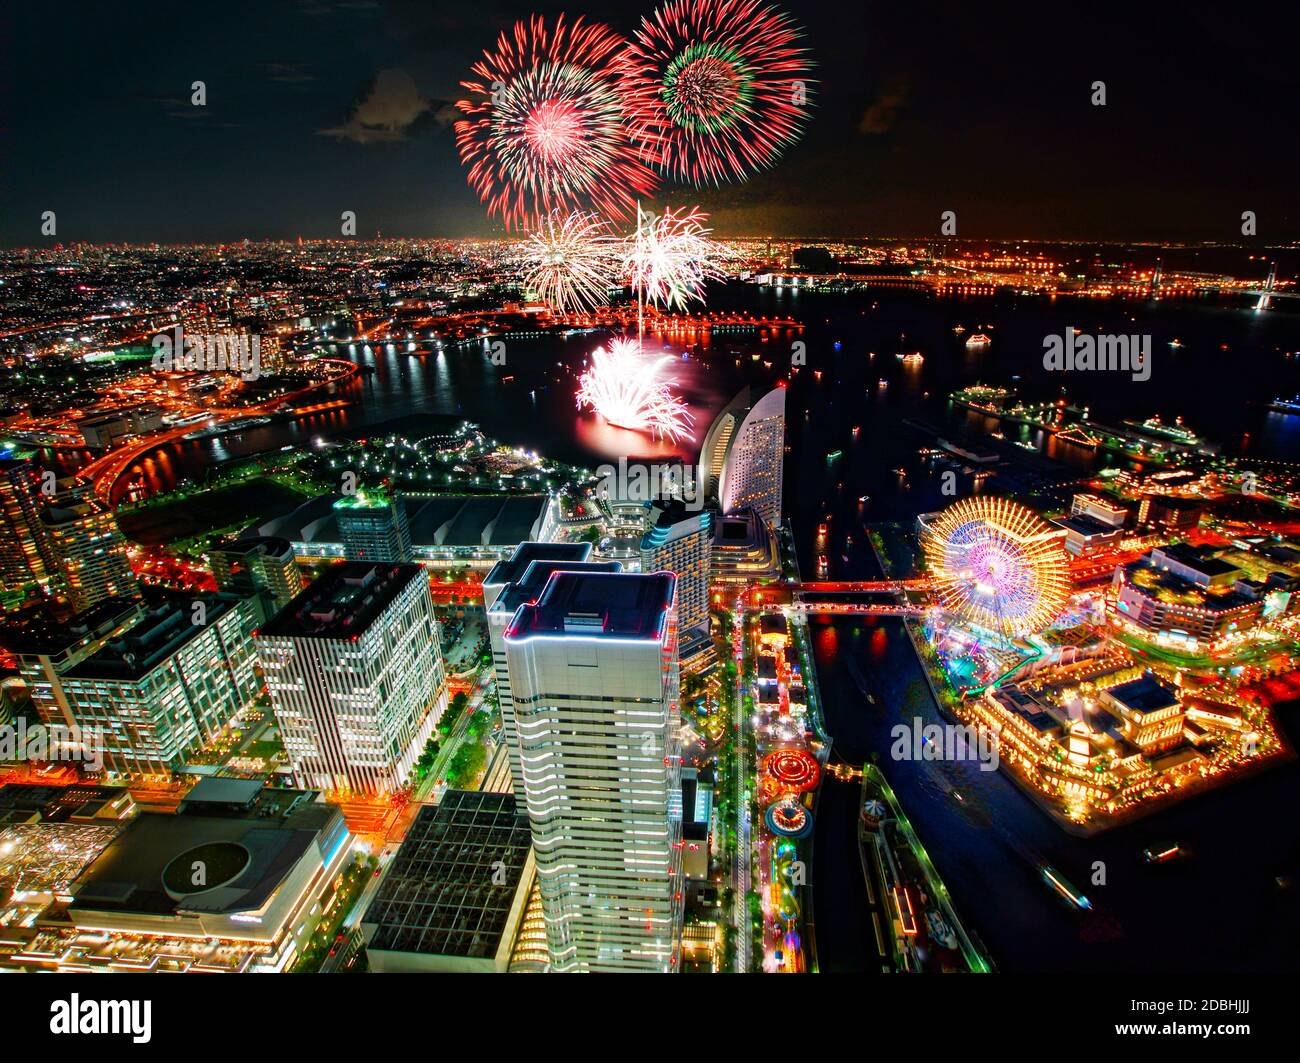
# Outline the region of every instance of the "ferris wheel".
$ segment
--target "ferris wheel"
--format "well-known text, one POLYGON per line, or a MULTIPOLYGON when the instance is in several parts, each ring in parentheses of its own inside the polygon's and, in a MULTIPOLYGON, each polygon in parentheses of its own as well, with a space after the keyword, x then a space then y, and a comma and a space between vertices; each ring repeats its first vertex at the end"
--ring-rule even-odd
POLYGON ((1023 636, 1046 628, 1062 612, 1070 593, 1068 559, 1061 540, 1065 532, 1051 527, 1029 508, 1004 498, 974 497, 962 500, 941 513, 924 529, 923 546, 943 607, 968 622, 1009 638, 1023 636))

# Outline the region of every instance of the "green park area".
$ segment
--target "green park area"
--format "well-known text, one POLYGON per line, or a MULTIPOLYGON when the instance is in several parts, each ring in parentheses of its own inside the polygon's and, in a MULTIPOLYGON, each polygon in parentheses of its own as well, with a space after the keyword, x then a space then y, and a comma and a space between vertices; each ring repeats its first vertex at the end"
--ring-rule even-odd
POLYGON ((119 523, 125 536, 130 540, 148 546, 167 546, 180 549, 187 545, 204 546, 200 540, 241 531, 249 525, 292 510, 302 503, 304 495, 283 483, 270 479, 258 478, 211 488, 181 489, 166 496, 167 501, 126 510, 119 515, 119 523))

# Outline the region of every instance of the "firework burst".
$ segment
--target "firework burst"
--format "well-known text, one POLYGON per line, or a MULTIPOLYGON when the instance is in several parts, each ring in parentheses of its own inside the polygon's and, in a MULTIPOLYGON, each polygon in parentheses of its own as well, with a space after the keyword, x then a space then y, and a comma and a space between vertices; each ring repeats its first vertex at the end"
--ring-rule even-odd
POLYGON ((569 211, 585 202, 612 218, 626 218, 636 197, 652 190, 658 180, 648 165, 651 153, 648 136, 634 145, 625 122, 625 101, 616 60, 627 43, 609 28, 560 15, 550 23, 540 15, 517 23, 472 68, 473 79, 461 82, 472 96, 455 104, 465 117, 455 123, 457 144, 471 184, 492 215, 500 216, 508 228, 533 224, 553 210, 569 211))
POLYGON ((614 426, 650 433, 657 438, 667 437, 676 443, 680 437, 691 438, 689 430, 693 420, 686 406, 661 376, 663 366, 672 360, 669 356, 646 358, 642 354, 640 345, 632 339, 619 338, 592 354, 591 366, 581 377, 576 398, 579 409, 589 408, 614 426))
POLYGON ((801 31, 785 13, 759 0, 667 0, 646 18, 618 62, 626 73, 625 85, 633 134, 648 160, 678 181, 700 185, 742 179, 774 164, 786 147, 800 139, 807 115, 810 63, 806 49, 797 46, 801 31))
POLYGON ((623 270, 634 293, 641 300, 658 306, 684 310, 691 300, 703 301, 706 281, 723 276, 718 264, 719 248, 709 237, 710 230, 703 225, 708 217, 696 208, 677 210, 666 208, 659 216, 639 212, 637 231, 625 240, 623 270))
POLYGON ((608 290, 619 264, 618 243, 610 234, 607 226, 595 213, 551 211, 530 235, 526 249, 527 269, 524 281, 527 286, 535 289, 542 300, 558 312, 590 310, 608 301, 608 290))

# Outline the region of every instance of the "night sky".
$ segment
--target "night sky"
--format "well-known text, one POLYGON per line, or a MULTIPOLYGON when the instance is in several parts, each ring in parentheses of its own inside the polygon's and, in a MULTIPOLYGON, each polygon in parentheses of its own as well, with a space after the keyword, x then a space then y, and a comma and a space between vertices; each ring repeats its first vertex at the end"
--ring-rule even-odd
MULTIPOLYGON (((1261 241, 1300 239, 1297 178, 1300 84, 1295 53, 1300 20, 1294 3, 974 2, 783 0, 781 5, 804 25, 816 62, 815 110, 805 137, 775 169, 745 184, 693 192, 663 185, 659 203, 697 202, 711 213, 719 235, 936 235, 942 210, 957 211, 959 237, 1238 240, 1242 210, 1257 211, 1261 241), (1090 105, 1090 85, 1099 78, 1107 84, 1108 106, 1090 105)), ((189 242, 338 235, 341 210, 356 210, 360 237, 500 234, 466 184, 450 127, 458 81, 500 30, 530 11, 599 17, 624 34, 632 30, 651 0, 443 3, 426 0, 270 0, 242 3, 34 3, 6 5, 0 67, 0 241, 9 246, 50 246, 39 232, 41 211, 57 211, 59 242, 189 242), (207 84, 208 107, 190 106, 190 84, 198 78, 207 84)))

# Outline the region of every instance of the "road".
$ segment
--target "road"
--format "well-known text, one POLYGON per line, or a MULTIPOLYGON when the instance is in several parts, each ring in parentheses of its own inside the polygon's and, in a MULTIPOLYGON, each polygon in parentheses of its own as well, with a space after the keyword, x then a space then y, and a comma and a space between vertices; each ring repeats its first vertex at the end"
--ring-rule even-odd
MULTIPOLYGON (((747 732, 750 722, 744 713, 739 688, 744 673, 738 671, 737 686, 729 693, 733 700, 733 717, 736 728, 736 785, 737 833, 732 870, 733 902, 733 923, 736 934, 735 971, 744 974, 750 970, 752 937, 748 901, 752 886, 752 832, 747 786, 750 775, 747 753, 747 732)), ((744 611, 738 599, 733 615, 733 650, 739 663, 743 656, 744 611)))

